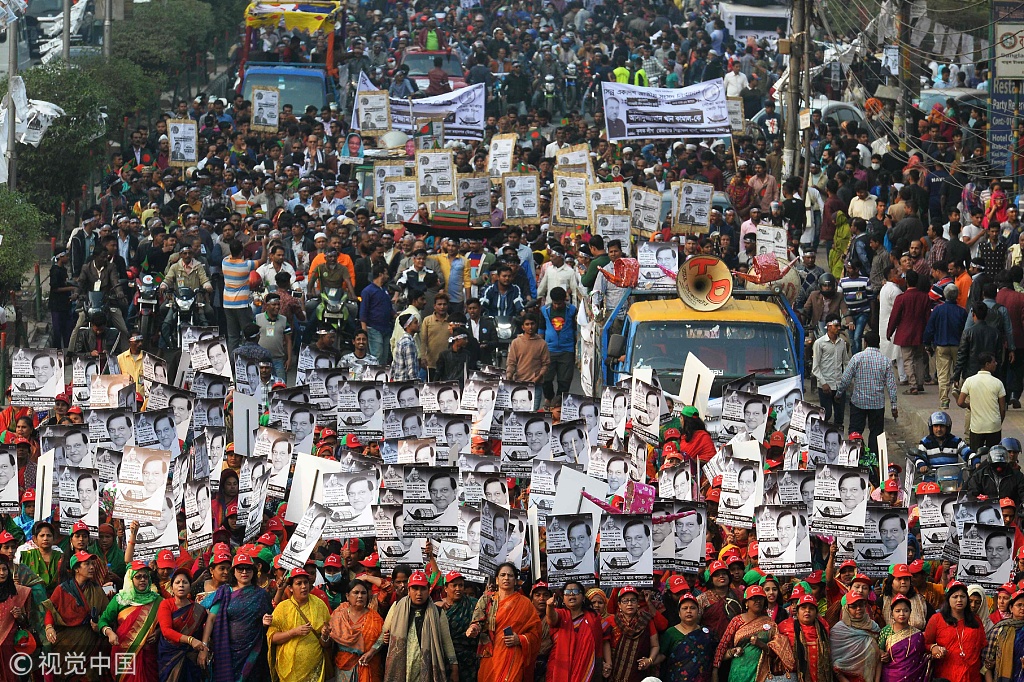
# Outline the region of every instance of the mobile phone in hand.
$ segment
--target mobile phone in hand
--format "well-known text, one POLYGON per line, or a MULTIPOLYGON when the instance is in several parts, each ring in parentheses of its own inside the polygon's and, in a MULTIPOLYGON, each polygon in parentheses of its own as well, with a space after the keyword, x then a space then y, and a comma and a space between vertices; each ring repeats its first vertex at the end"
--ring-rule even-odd
POLYGON ((503 631, 504 636, 509 636, 513 635, 513 630, 510 626, 506 626, 503 631))

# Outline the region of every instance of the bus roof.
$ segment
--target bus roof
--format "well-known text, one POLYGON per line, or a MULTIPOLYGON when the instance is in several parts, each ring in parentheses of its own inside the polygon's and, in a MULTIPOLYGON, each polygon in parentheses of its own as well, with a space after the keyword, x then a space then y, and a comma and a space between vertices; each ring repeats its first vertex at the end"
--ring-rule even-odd
POLYGON ((784 310, 773 302, 760 300, 732 299, 724 306, 716 310, 708 312, 697 311, 687 306, 680 298, 638 302, 630 306, 628 314, 632 322, 637 323, 660 321, 731 322, 752 322, 788 325, 789 320, 784 310))
POLYGON ((246 9, 246 26, 253 28, 273 28, 283 25, 284 30, 301 30, 311 33, 328 28, 333 25, 335 15, 341 8, 340 0, 307 0, 300 2, 282 2, 274 0, 254 0, 246 9))

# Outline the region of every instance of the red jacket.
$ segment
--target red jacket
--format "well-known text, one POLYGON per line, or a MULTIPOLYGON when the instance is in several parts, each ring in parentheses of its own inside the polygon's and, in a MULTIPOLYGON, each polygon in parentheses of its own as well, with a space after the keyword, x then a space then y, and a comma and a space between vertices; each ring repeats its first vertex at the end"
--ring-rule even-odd
POLYGON ((1005 307, 1009 316, 1014 338, 1014 345, 1017 349, 1024 347, 1024 293, 1017 292, 1011 287, 1006 287, 998 290, 995 301, 1005 307))
POLYGON ((680 449, 683 454, 689 457, 699 459, 700 462, 705 463, 709 461, 716 453, 716 449, 712 439, 706 430, 699 430, 694 432, 690 441, 683 437, 680 442, 680 449))
POLYGON ((915 288, 911 288, 896 297, 890 317, 886 338, 899 346, 914 346, 922 344, 923 334, 931 307, 928 294, 915 288))

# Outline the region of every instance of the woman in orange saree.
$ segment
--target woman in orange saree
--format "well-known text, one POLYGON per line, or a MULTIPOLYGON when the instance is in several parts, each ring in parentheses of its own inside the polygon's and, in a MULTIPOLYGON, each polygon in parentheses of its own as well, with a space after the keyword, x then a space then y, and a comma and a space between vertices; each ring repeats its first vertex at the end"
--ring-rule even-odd
POLYGON ((380 636, 383 626, 383 620, 376 610, 368 608, 370 588, 366 582, 356 579, 350 585, 346 601, 339 605, 332 614, 329 626, 330 635, 336 644, 336 651, 334 660, 338 673, 338 682, 381 682, 383 675, 383 657, 364 656, 380 636))
MULTIPOLYGON (((35 626, 39 620, 38 615, 39 609, 33 605, 31 588, 15 584, 10 558, 0 554, 0 661, 12 661, 16 652, 15 639, 19 629, 34 631, 38 637, 42 629, 35 626)), ((10 670, 11 665, 1 665, 0 670, 0 682, 17 682, 23 678, 10 670)))
POLYGON ((467 638, 478 639, 478 653, 480 660, 478 675, 478 682, 527 682, 533 679, 535 661, 539 651, 542 627, 537 612, 529 598, 515 590, 518 569, 511 563, 504 563, 498 566, 496 578, 497 592, 485 594, 477 603, 471 624, 466 633, 467 638))
POLYGON ((106 637, 112 648, 112 659, 116 659, 118 654, 133 655, 134 664, 130 671, 119 674, 113 671, 117 682, 151 682, 157 678, 158 607, 162 599, 151 583, 151 570, 145 562, 133 561, 125 576, 124 587, 110 602, 99 619, 98 625, 100 634, 106 637))

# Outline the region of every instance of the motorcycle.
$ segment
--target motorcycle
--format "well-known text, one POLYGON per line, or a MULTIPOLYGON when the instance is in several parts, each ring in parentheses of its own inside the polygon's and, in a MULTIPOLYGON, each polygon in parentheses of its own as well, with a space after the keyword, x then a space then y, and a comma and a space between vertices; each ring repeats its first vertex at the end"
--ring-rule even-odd
POLYGON ((164 323, 162 331, 167 349, 177 349, 181 326, 185 324, 193 325, 197 324, 197 314, 201 304, 197 299, 196 291, 188 287, 178 287, 171 298, 165 303, 172 315, 170 321, 164 323))
MULTIPOLYGON (((153 343, 155 332, 159 327, 160 321, 153 319, 160 307, 159 282, 152 274, 146 274, 142 276, 133 278, 136 291, 133 302, 132 309, 136 311, 136 319, 138 328, 144 339, 144 344, 148 344, 151 348, 157 345, 153 343)), ((130 321, 129 328, 134 326, 130 321)))
POLYGON ((317 307, 315 315, 317 322, 328 325, 334 329, 339 349, 345 352, 351 350, 354 337, 351 331, 351 322, 358 312, 358 303, 348 299, 348 295, 340 287, 330 287, 322 290, 320 294, 320 301, 317 307))
POLYGON ((497 111, 497 116, 500 117, 504 116, 507 110, 507 85, 506 80, 507 74, 496 75, 493 90, 493 98, 497 111))
POLYGON ((495 366, 504 368, 506 363, 510 344, 515 336, 517 323, 513 316, 498 316, 494 318, 495 320, 495 330, 497 339, 494 360, 495 366))
POLYGON ((579 105, 579 89, 577 83, 578 70, 575 63, 566 66, 563 89, 564 95, 564 103, 566 112, 572 112, 577 110, 579 105))
POLYGON ((533 103, 535 108, 548 111, 554 119, 560 118, 561 105, 558 100, 555 83, 555 79, 553 75, 547 75, 544 79, 541 89, 535 94, 533 103))
POLYGON ((602 110, 603 104, 601 97, 601 79, 599 75, 595 73, 591 78, 584 100, 584 115, 592 117, 598 111, 602 110))

